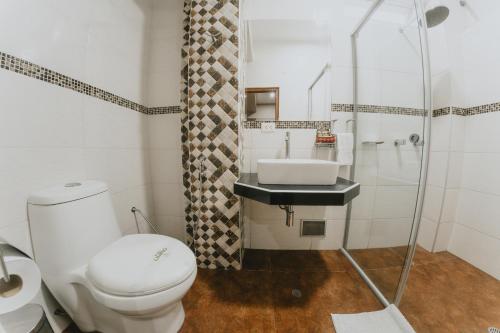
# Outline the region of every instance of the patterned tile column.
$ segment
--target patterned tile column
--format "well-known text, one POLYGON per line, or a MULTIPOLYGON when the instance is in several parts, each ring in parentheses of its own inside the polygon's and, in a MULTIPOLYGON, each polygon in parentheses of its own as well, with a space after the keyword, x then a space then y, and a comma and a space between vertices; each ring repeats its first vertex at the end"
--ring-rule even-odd
POLYGON ((183 105, 182 128, 185 195, 187 200, 186 217, 188 235, 194 238, 192 245, 200 267, 212 268, 241 269, 241 232, 239 219, 240 201, 232 192, 233 184, 239 176, 238 141, 238 25, 239 5, 238 0, 193 0, 185 2, 185 12, 189 11, 189 18, 183 50, 185 62, 183 69, 183 79, 187 81, 187 97, 185 91, 183 97, 188 106, 183 105), (200 183, 200 171, 201 159, 205 159, 203 163, 205 170, 200 183))
POLYGON ((190 166, 191 162, 190 155, 189 128, 188 96, 189 64, 189 34, 190 18, 191 0, 184 0, 183 12, 184 16, 183 23, 183 44, 181 50, 181 101, 180 105, 181 109, 181 134, 182 152, 183 182, 185 202, 186 239, 186 242, 194 252, 194 219, 197 215, 193 213, 193 208, 191 204, 192 198, 191 193, 192 189, 191 182, 191 171, 190 166))

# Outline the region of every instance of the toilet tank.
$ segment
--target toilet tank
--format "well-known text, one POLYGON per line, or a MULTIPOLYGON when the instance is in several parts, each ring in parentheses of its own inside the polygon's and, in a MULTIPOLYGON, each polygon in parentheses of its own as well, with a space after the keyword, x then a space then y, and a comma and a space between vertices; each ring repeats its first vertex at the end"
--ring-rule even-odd
POLYGON ((40 268, 43 277, 57 276, 87 264, 91 258, 108 245, 122 237, 114 212, 110 195, 106 184, 98 181, 83 181, 60 185, 32 193, 28 199, 28 213, 30 230, 35 260, 40 268))

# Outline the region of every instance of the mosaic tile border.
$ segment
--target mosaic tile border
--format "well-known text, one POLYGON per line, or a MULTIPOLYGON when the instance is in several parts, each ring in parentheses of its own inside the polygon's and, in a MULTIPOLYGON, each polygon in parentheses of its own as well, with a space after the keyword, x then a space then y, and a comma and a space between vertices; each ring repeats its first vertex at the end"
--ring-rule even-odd
MULTIPOLYGON (((400 115, 418 116, 422 116, 425 114, 425 110, 421 109, 404 107, 390 106, 369 105, 359 104, 358 107, 358 112, 367 113, 378 113, 400 115)), ((354 104, 331 104, 331 112, 354 112, 354 104)))
MULTIPOLYGON (((451 114, 461 116, 470 116, 500 111, 500 101, 495 103, 485 104, 483 105, 465 108, 461 107, 445 107, 433 110, 433 117, 437 117, 449 115, 451 114)), ((402 115, 421 116, 424 114, 424 110, 411 108, 370 105, 358 105, 358 112, 373 113, 395 114, 402 115)), ((331 104, 331 112, 353 112, 353 104, 331 104)))
POLYGON ((171 106, 153 107, 149 108, 145 106, 99 88, 44 67, 0 51, 0 68, 35 79, 64 88, 72 90, 82 94, 96 98, 145 114, 164 114, 181 113, 180 106, 171 106))
POLYGON ((465 108, 456 107, 452 107, 452 114, 462 116, 470 116, 482 114, 495 112, 499 112, 500 110, 500 102, 496 102, 496 103, 485 104, 483 105, 465 108))
POLYGON ((443 107, 445 108, 441 108, 433 110, 433 112, 432 116, 435 117, 446 116, 450 114, 452 108, 450 107, 443 107))
POLYGON ((280 129, 324 129, 326 130, 330 129, 330 121, 242 121, 243 128, 248 129, 260 129, 263 123, 275 123, 275 128, 280 129))
POLYGON ((453 116, 454 115, 463 116, 467 116, 467 108, 451 107, 453 116))
POLYGON ((147 110, 147 114, 149 115, 168 114, 174 114, 181 113, 181 107, 180 105, 176 105, 174 106, 152 107, 149 107, 147 110))

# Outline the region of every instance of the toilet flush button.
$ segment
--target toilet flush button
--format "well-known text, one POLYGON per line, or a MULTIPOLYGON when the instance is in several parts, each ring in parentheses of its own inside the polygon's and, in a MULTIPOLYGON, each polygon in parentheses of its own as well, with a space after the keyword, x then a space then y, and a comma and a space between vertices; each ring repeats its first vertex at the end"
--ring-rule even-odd
POLYGON ((77 182, 69 182, 71 183, 67 183, 63 186, 66 187, 77 187, 82 185, 81 183, 77 182))

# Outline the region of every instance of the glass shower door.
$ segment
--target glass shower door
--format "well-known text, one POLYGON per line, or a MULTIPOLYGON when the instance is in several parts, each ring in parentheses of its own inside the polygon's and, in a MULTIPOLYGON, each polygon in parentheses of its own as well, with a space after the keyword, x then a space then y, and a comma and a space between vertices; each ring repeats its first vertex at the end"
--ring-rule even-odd
POLYGON ((353 130, 356 142, 354 169, 352 173, 353 179, 361 184, 361 195, 354 200, 349 210, 344 248, 376 288, 390 304, 394 301, 405 265, 415 221, 420 217, 416 214, 425 151, 426 107, 423 58, 417 14, 414 0, 397 1, 379 1, 373 12, 353 35, 353 57, 355 68, 355 106, 353 130))

